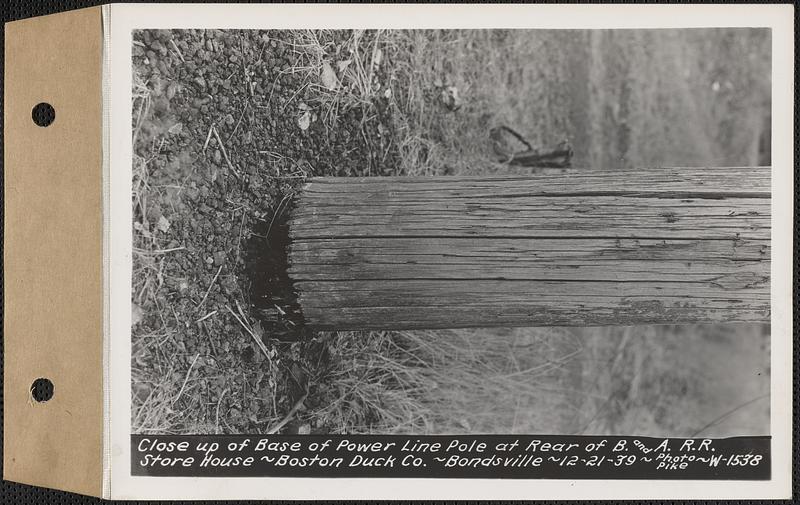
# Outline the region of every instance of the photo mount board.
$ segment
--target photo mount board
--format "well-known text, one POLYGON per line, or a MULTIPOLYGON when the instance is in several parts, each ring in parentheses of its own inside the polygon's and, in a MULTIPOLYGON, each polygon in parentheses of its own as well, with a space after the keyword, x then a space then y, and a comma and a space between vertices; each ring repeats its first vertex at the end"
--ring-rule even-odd
POLYGON ((102 98, 103 36, 101 7, 96 7, 13 22, 6 24, 4 120, 5 124, 4 319, 4 479, 95 496, 102 496, 104 411, 103 365, 104 321, 103 256, 103 102, 102 98), (32 121, 32 108, 45 101, 55 109, 55 120, 45 128, 32 121), (53 397, 40 404, 31 397, 32 382, 44 377, 53 383, 53 397))
MULTIPOLYGON (((177 28, 197 22, 205 28, 231 24, 243 29, 257 23, 247 9, 275 9, 281 14, 267 19, 289 25, 308 18, 286 16, 291 7, 191 6, 197 13, 176 21, 188 6, 122 6, 92 8, 7 24, 5 120, 6 127, 5 314, 5 479, 95 496, 136 498, 135 490, 157 481, 158 485, 148 496, 179 497, 190 490, 172 478, 131 477, 125 463, 115 465, 116 451, 127 450, 111 444, 112 421, 118 423, 130 411, 113 414, 108 391, 113 380, 103 375, 117 373, 104 358, 110 340, 119 344, 117 358, 130 360, 125 351, 125 335, 109 333, 106 312, 111 283, 105 266, 110 208, 105 200, 104 163, 116 156, 103 147, 109 126, 103 119, 110 106, 104 102, 104 80, 110 72, 124 84, 125 73, 104 68, 104 62, 130 52, 130 47, 113 47, 113 58, 103 49, 112 10, 120 26, 128 28, 128 15, 134 15, 136 28, 177 28), (54 105, 56 121, 46 129, 33 124, 30 109, 40 101, 54 105), (53 380, 53 400, 38 404, 30 398, 31 382, 40 377, 53 380), (127 481, 121 495, 116 493, 109 474, 113 468, 117 482, 127 481), (214 16, 214 8, 229 9, 226 17, 214 16)), ((384 482, 386 493, 426 493, 426 488, 398 478, 394 482, 344 479, 324 479, 319 483, 326 497, 348 498, 354 496, 351 486, 367 498, 377 482, 384 482)), ((254 497, 259 479, 250 479, 240 488, 226 487, 226 479, 193 479, 193 497, 254 497)), ((277 484, 261 497, 308 496, 309 491, 296 489, 296 479, 272 479, 277 484)), ((501 482, 496 497, 532 496, 525 483, 501 482)), ((458 496, 483 496, 477 481, 452 480, 450 486, 458 496)), ((115 389, 114 402, 125 405, 125 396, 130 394, 129 383, 115 389)), ((680 496, 702 493, 703 483, 685 483, 680 496)), ((786 296, 786 284, 773 275, 773 296, 786 296)), ((728 496, 750 497, 737 483, 729 484, 728 496)), ((450 17, 428 16, 429 22, 455 24, 450 17)), ((543 496, 554 497, 552 483, 542 483, 543 496)), ((304 6, 306 14, 336 7, 304 6)), ((772 68, 775 81, 791 67, 772 68)), ((618 498, 638 497, 635 492, 619 490, 618 498)), ((786 416, 787 405, 772 412, 775 418, 786 416)), ((430 496, 447 497, 441 488, 431 491, 430 496)), ((354 16, 331 17, 336 24, 354 16)), ((575 482, 576 489, 586 491, 585 482, 575 482)), ((773 402, 787 397, 774 391, 773 402)), ((343 10, 370 8, 338 6, 343 10)), ((115 232, 130 235, 130 229, 115 232)))

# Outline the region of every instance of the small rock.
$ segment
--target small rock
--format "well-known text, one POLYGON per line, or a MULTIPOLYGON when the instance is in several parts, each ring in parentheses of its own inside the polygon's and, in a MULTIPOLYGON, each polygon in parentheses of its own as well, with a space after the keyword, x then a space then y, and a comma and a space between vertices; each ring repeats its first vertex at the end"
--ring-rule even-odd
POLYGON ((162 215, 159 219, 157 223, 157 229, 163 233, 165 233, 169 230, 170 226, 170 224, 169 220, 162 215))
POLYGON ((166 48, 160 40, 155 40, 151 43, 151 47, 154 51, 158 51, 161 55, 162 56, 166 56, 167 52, 166 48))
POLYGON ((150 395, 152 390, 152 388, 149 384, 145 383, 135 383, 133 388, 135 397, 141 402, 145 402, 150 395))
POLYGON ((347 59, 342 61, 337 62, 337 68, 340 73, 345 71, 346 68, 351 64, 352 60, 351 59, 347 59))
POLYGON ((134 326, 140 322, 144 316, 144 312, 140 306, 132 302, 131 317, 131 325, 134 326))
POLYGON ((224 264, 226 260, 226 253, 223 251, 219 251, 215 253, 214 252, 214 256, 213 261, 216 266, 220 266, 224 264))
POLYGON ((382 50, 379 48, 373 53, 372 64, 373 67, 377 67, 381 64, 383 55, 382 50))
POLYGON ((167 93, 167 99, 171 100, 174 97, 178 90, 179 86, 175 81, 173 81, 168 85, 166 95, 167 93))
POLYGON ((323 86, 332 91, 338 88, 340 84, 335 72, 329 62, 325 61, 322 66, 320 77, 323 86))
POLYGON ((297 123, 300 129, 304 131, 310 127, 312 116, 310 111, 306 110, 298 118, 297 123))
POLYGON ((449 86, 444 90, 442 91, 441 96, 442 101, 447 108, 454 111, 459 109, 462 104, 462 100, 459 95, 459 91, 457 87, 453 86, 449 86))
POLYGON ((214 161, 216 164, 220 164, 222 160, 222 155, 220 151, 221 150, 215 150, 214 153, 214 161))

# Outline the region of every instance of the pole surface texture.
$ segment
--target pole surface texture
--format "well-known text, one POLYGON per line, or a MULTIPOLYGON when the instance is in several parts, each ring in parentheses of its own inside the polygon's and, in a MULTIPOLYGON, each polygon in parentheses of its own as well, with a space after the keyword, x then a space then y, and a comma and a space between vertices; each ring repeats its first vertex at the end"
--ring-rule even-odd
POLYGON ((590 172, 537 176, 316 178, 303 186, 289 219, 289 275, 307 326, 320 330, 441 328, 515 326, 576 326, 769 321, 770 292, 770 168, 668 168, 610 172, 590 172))

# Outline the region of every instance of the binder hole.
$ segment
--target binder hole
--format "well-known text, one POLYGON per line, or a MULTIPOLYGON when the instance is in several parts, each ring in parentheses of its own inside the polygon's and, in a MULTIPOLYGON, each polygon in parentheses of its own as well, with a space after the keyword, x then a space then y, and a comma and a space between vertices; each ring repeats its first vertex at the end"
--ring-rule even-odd
POLYGON ((49 400, 53 397, 54 389, 53 383, 48 378, 38 378, 31 384, 30 392, 33 399, 38 402, 45 402, 49 400))
POLYGON ((53 123, 55 116, 55 110, 49 103, 43 102, 36 105, 32 110, 32 119, 35 124, 41 127, 46 127, 53 123))

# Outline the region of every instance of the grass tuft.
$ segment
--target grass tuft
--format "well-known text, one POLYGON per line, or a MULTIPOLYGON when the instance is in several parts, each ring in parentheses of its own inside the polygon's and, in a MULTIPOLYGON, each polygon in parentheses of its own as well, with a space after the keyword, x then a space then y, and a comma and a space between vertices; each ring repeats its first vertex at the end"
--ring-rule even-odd
POLYGON ((338 366, 324 379, 328 397, 321 407, 306 414, 309 419, 336 420, 335 431, 343 433, 413 433, 420 434, 498 432, 519 433, 547 430, 553 421, 564 422, 562 404, 569 403, 569 386, 564 382, 564 394, 555 394, 550 389, 564 371, 575 366, 581 345, 568 331, 561 329, 507 330, 502 331, 468 330, 398 332, 340 332, 329 342, 331 357, 338 366))

